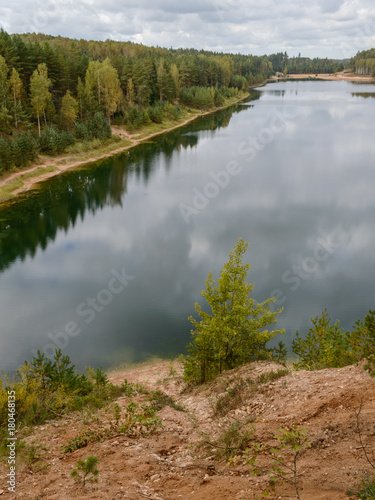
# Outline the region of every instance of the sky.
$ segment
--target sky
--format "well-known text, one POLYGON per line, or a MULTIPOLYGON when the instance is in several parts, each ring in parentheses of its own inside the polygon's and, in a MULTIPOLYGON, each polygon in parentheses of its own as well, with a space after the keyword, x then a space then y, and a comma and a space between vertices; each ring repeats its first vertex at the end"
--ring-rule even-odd
POLYGON ((260 55, 287 51, 289 56, 325 57, 341 59, 351 57, 358 51, 375 47, 375 7, 372 0, 158 0, 0 0, 0 26, 9 33, 35 32, 81 39, 130 41, 150 46, 193 48, 224 52, 260 55))

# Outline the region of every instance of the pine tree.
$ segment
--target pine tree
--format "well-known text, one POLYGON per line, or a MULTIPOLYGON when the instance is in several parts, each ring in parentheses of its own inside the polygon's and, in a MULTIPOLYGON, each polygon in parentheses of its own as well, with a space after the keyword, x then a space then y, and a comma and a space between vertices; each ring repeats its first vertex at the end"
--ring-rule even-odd
POLYGON ((140 108, 145 107, 149 105, 152 91, 152 79, 154 72, 153 65, 150 58, 143 58, 136 61, 133 68, 133 82, 135 86, 138 102, 140 108))
POLYGON ((8 78, 9 69, 7 64, 5 58, 0 55, 0 106, 4 106, 7 107, 8 101, 8 89, 9 85, 8 78))
POLYGON ((211 313, 204 312, 199 304, 195 302, 195 308, 201 319, 189 318, 195 329, 191 332, 193 343, 188 346, 189 355, 185 360, 185 377, 187 381, 204 383, 225 369, 230 369, 243 363, 269 356, 270 350, 266 346, 267 342, 278 334, 283 334, 285 330, 277 330, 269 331, 264 327, 277 322, 277 316, 282 310, 271 312, 270 305, 276 298, 270 298, 261 303, 256 303, 254 299, 248 297, 255 285, 247 283, 246 279, 250 264, 242 264, 242 258, 249 243, 239 239, 222 270, 216 287, 212 273, 209 273, 206 283, 206 289, 201 292, 211 308, 211 313))
POLYGON ((173 81, 171 76, 166 69, 164 64, 164 60, 161 59, 158 66, 157 73, 157 85, 159 93, 159 98, 161 101, 165 100, 169 100, 173 99, 175 93, 174 90, 174 86, 173 81))
POLYGON ((131 107, 134 105, 134 101, 135 97, 134 92, 134 87, 133 82, 131 77, 128 81, 127 85, 126 94, 126 98, 128 106, 131 107))
POLYGON ((121 86, 124 91, 126 91, 129 80, 132 78, 132 73, 133 67, 132 60, 129 58, 124 58, 124 61, 120 79, 121 81, 121 86))
POLYGON ((82 122, 83 120, 83 110, 87 99, 86 88, 83 82, 80 77, 78 77, 77 90, 77 95, 79 102, 79 106, 80 118, 82 122))
POLYGON ((18 128, 18 122, 17 113, 18 103, 20 103, 21 95, 22 95, 23 85, 19 75, 16 69, 14 68, 13 67, 9 82, 10 86, 11 94, 13 101, 14 109, 15 127, 18 128))
POLYGON ((2 28, 0 31, 0 53, 3 57, 9 67, 16 67, 17 70, 21 63, 20 63, 18 55, 11 36, 6 32, 2 28))
POLYGON ((175 89, 175 93, 176 97, 179 97, 181 86, 179 70, 176 64, 174 63, 172 63, 170 68, 170 72, 173 80, 175 89))

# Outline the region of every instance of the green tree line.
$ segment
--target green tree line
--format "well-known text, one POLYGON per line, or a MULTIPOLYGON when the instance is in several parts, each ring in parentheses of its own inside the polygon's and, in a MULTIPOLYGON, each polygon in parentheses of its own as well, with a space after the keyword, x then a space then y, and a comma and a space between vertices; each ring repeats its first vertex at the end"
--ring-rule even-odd
POLYGON ((250 85, 263 81, 270 75, 272 67, 265 57, 234 55, 192 50, 176 50, 148 47, 138 44, 111 41, 97 42, 36 34, 10 35, 2 29, 0 35, 0 172, 24 165, 35 158, 38 153, 58 154, 77 140, 108 139, 111 135, 110 124, 124 125, 131 130, 153 122, 160 123, 166 119, 177 119, 181 113, 181 106, 206 109, 221 105, 226 97, 234 96, 239 91, 247 91, 250 85))
POLYGON ((183 106, 200 109, 208 109, 222 104, 227 97, 235 96, 238 91, 247 91, 250 86, 262 82, 276 71, 301 72, 331 72, 340 69, 338 63, 327 59, 291 58, 285 53, 260 56, 221 53, 192 49, 169 49, 158 47, 148 47, 130 42, 76 40, 33 33, 12 35, 0 30, 0 172, 8 170, 14 166, 23 166, 36 157, 38 153, 58 154, 77 140, 108 139, 111 135, 110 124, 123 125, 132 130, 153 122, 160 123, 164 120, 177 120, 183 106))
POLYGON ((375 78, 375 50, 373 47, 372 49, 366 50, 359 52, 352 58, 348 62, 346 66, 357 74, 362 75, 371 75, 375 78))
POLYGON ((279 52, 279 53, 268 56, 268 58, 272 64, 273 71, 282 72, 285 74, 316 74, 321 73, 326 74, 335 73, 344 70, 344 65, 342 61, 325 58, 317 58, 301 57, 301 55, 294 57, 288 57, 287 52, 279 52))

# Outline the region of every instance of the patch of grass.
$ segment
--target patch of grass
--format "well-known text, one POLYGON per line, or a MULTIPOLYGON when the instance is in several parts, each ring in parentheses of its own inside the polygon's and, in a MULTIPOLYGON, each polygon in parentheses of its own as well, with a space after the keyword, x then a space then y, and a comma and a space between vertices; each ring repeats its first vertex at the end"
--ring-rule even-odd
POLYGON ((215 416, 224 416, 232 410, 236 409, 244 403, 244 398, 245 394, 249 395, 248 391, 252 394, 259 390, 259 386, 276 380, 289 374, 289 370, 285 368, 276 371, 272 371, 261 374, 255 380, 250 378, 246 380, 241 379, 232 387, 227 389, 225 394, 217 399, 217 400, 214 412, 215 416))
POLYGON ((235 456, 243 453, 248 447, 250 442, 253 438, 255 432, 255 428, 252 424, 249 428, 249 423, 251 423, 252 419, 247 420, 249 421, 243 423, 239 422, 232 423, 215 439, 211 438, 206 434, 203 440, 198 445, 198 447, 204 448, 210 451, 216 459, 224 458, 228 460, 235 456))
POLYGON ((288 369, 284 368, 276 371, 277 372, 273 371, 263 373, 256 378, 255 383, 258 384, 263 384, 274 381, 287 375, 290 373, 288 369))
POLYGON ((155 411, 159 411, 166 406, 169 406, 174 409, 180 411, 186 411, 183 406, 179 404, 170 396, 166 394, 161 390, 157 390, 149 393, 149 395, 147 399, 151 402, 151 406, 155 411))
POLYGON ((113 420, 109 425, 100 427, 94 430, 90 429, 84 430, 70 441, 63 449, 63 453, 70 453, 78 449, 85 447, 90 443, 98 442, 104 439, 109 439, 120 434, 133 438, 155 434, 159 428, 162 428, 161 418, 157 417, 155 409, 150 406, 143 405, 130 401, 126 408, 122 409, 117 403, 113 407, 113 420))
POLYGON ((22 187, 23 183, 21 179, 19 178, 15 178, 15 179, 11 181, 5 185, 0 188, 0 201, 5 201, 9 199, 13 196, 13 191, 14 191, 22 187))
POLYGON ((23 180, 24 180, 51 172, 57 170, 57 167, 53 165, 49 165, 45 167, 39 167, 33 171, 27 172, 19 176, 23 180))
POLYGON ((39 444, 32 444, 30 445, 26 445, 22 452, 22 456, 25 460, 28 466, 31 470, 35 472, 39 472, 46 471, 49 467, 49 463, 44 463, 42 453, 43 451, 47 451, 47 448, 39 444))
POLYGON ((243 394, 248 385, 242 378, 233 387, 228 389, 225 395, 218 398, 215 409, 215 416, 224 416, 232 410, 237 408, 242 405, 243 401, 243 394))
MULTIPOLYGON (((118 135, 114 134, 111 138, 104 141, 100 139, 93 139, 89 141, 83 141, 77 142, 66 149, 66 154, 75 156, 84 154, 89 152, 95 151, 100 154, 101 153, 110 152, 110 151, 119 147, 125 147, 131 145, 131 141, 125 139, 121 139, 118 135)), ((73 160, 69 158, 70 161, 73 160)))
POLYGON ((375 500, 375 476, 370 476, 368 475, 362 478, 361 484, 358 489, 358 491, 348 490, 347 495, 350 496, 355 496, 362 500, 375 500))
POLYGON ((14 196, 14 192, 22 187, 25 180, 56 170, 56 167, 52 165, 44 168, 43 167, 39 167, 36 169, 18 176, 11 181, 0 188, 0 202, 8 200, 14 196))

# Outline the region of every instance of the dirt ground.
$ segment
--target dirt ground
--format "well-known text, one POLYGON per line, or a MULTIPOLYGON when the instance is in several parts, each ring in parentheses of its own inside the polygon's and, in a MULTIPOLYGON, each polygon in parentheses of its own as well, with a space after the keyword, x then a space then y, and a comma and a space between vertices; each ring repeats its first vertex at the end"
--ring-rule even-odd
MULTIPOLYGON (((311 447, 301 452, 297 465, 301 500, 343 500, 349 498, 346 493, 349 488, 357 488, 363 475, 371 470, 359 441, 355 414, 361 403, 360 422, 362 442, 370 457, 375 448, 375 382, 361 366, 351 366, 340 369, 329 369, 313 372, 293 371, 273 381, 249 385, 263 373, 275 372, 283 367, 269 362, 257 362, 224 374, 212 384, 187 391, 181 376, 183 367, 177 362, 162 361, 111 372, 108 377, 115 384, 121 384, 125 378, 131 383, 140 383, 150 390, 158 389, 171 396, 185 411, 166 406, 159 412, 163 427, 154 435, 147 437, 129 438, 121 434, 94 443, 69 453, 63 453, 62 448, 84 428, 99 429, 105 414, 103 410, 91 415, 83 412, 38 426, 25 438, 26 444, 43 447, 38 460, 19 463, 17 467, 17 484, 16 495, 7 491, 6 476, 9 468, 5 462, 0 464, 0 495, 5 498, 46 499, 68 499, 73 498, 150 500, 255 500, 267 486, 269 474, 251 476, 249 467, 240 462, 230 468, 225 458, 217 458, 219 438, 232 423, 250 424, 256 431, 252 438, 267 446, 275 446, 274 434, 280 429, 294 425, 306 430, 311 447), (70 475, 78 459, 86 459, 91 454, 100 458, 98 483, 76 484, 70 475), (217 401, 236 385, 240 387, 235 403, 226 415, 217 415, 217 401), (204 448, 196 446, 204 440, 212 443, 204 448)), ((276 492, 270 498, 296 499, 294 485, 287 482, 276 487, 276 492)), ((116 401, 122 408, 130 402, 126 395, 116 401)), ((140 402, 146 395, 138 394, 132 398, 140 402)))

